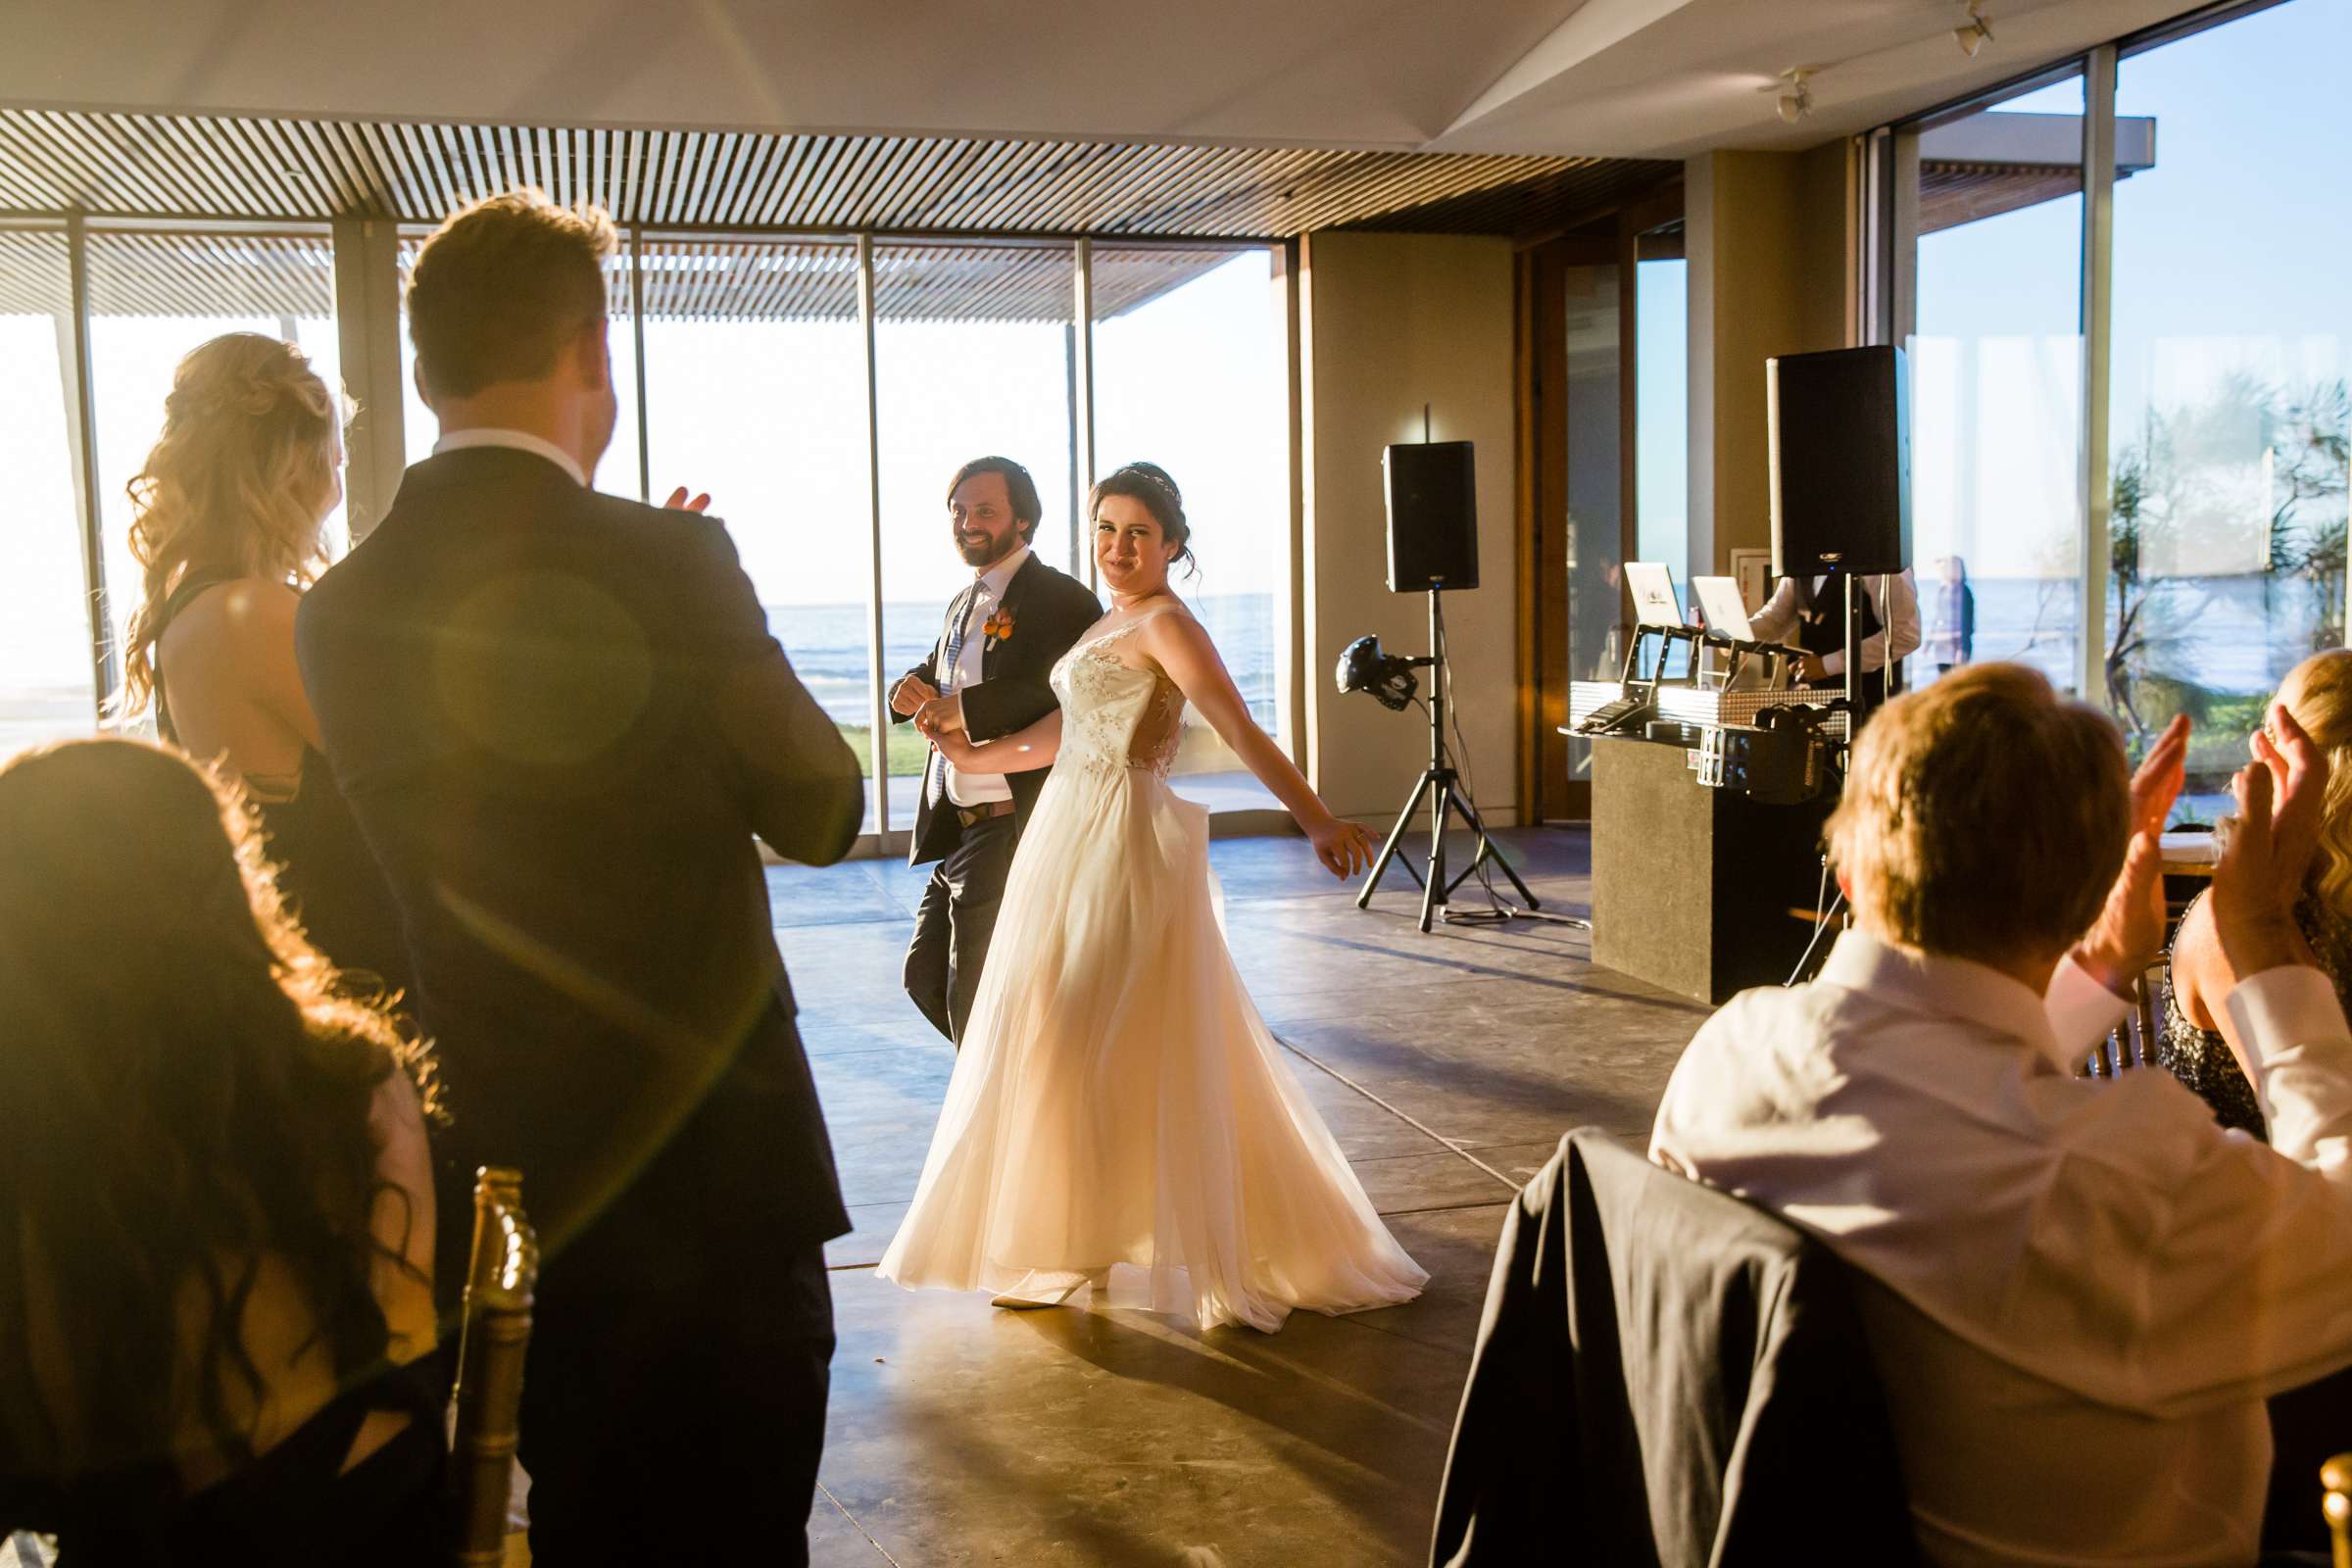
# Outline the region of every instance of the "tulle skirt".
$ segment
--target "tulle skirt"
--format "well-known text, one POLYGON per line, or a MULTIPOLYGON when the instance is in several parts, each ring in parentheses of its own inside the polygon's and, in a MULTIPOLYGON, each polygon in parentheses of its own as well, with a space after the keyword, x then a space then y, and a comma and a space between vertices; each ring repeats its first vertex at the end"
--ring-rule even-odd
POLYGON ((1389 1234, 1247 995, 1224 940, 1203 808, 1178 799, 1152 771, 1064 755, 1044 789, 1010 869, 986 967, 914 1200, 878 1269, 902 1285, 1049 1298, 1108 1265, 1111 1304, 1192 1315, 1201 1327, 1237 1322, 1272 1333, 1296 1306, 1336 1314, 1413 1298, 1428 1278, 1389 1234))

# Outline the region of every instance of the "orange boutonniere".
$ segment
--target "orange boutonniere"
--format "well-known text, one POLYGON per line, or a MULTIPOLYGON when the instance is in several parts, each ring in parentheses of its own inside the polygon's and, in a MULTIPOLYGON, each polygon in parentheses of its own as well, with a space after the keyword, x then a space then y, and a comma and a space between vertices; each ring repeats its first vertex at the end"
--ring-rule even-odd
POLYGON ((984 651, 990 651, 1012 636, 1015 630, 1015 620, 1009 611, 1000 607, 988 616, 983 625, 984 641, 984 651))

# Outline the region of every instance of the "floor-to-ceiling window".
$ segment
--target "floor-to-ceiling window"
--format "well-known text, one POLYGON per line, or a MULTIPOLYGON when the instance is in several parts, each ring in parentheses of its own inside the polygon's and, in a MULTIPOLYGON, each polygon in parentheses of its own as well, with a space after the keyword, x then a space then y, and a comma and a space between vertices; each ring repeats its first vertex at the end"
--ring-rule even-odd
POLYGON ((0 228, 0 360, 12 372, 0 379, 0 470, 8 474, 9 504, 0 521, 0 759, 32 744, 92 732, 98 714, 73 451, 69 436, 69 405, 77 395, 73 363, 70 265, 67 236, 61 228, 0 228))
POLYGON ((1688 474, 1689 414, 1689 324, 1688 269, 1681 223, 1638 236, 1636 271, 1636 559, 1672 564, 1680 582, 1689 557, 1688 474))
POLYGON ((1923 646, 1909 665, 1914 685, 1968 658, 2024 661, 2070 690, 2079 683, 2082 596, 2083 366, 2082 326, 2082 79, 2080 74, 1933 126, 1918 134, 1916 320, 1908 344, 1911 372, 1915 570, 1922 589, 1923 646))
MULTIPOLYGON (((180 362, 189 352, 224 333, 251 332, 294 343, 329 388, 341 394, 339 343, 334 317, 332 251, 324 229, 313 232, 93 231, 87 237, 93 398, 99 480, 98 497, 112 639, 118 649, 144 596, 141 568, 131 553, 129 482, 140 473, 163 428, 166 403, 180 362)), ((331 560, 346 544, 343 509, 339 504, 324 521, 325 548, 331 560)))
POLYGON ((1883 332, 1912 335, 1915 536, 1925 638, 1914 680, 1963 659, 2023 659, 2107 705, 2136 750, 2179 711, 2195 720, 2184 814, 2211 814, 2278 680, 2306 654, 2344 643, 2351 302, 2334 275, 2352 238, 2352 217, 2327 180, 2352 151, 2352 128, 2314 109, 2335 95, 2333 64, 2352 46, 2352 12, 2324 0, 2283 3, 2217 8, 2093 52, 2058 83, 1894 128, 1879 140, 1886 172, 1883 332), (2087 548, 2094 519, 2104 515, 2105 549, 2087 548))
MULTIPOLYGON (((965 461, 984 456, 1008 456, 1031 473, 1044 506, 1032 545, 1047 564, 1086 576, 1085 562, 1073 556, 1073 431, 1077 393, 1072 326, 1076 296, 1074 246, 884 243, 874 246, 877 422, 884 606, 883 664, 888 680, 923 661, 940 631, 947 607, 973 575, 956 550, 946 508, 951 480, 965 461)), ((905 726, 894 726, 901 739, 890 750, 893 828, 912 826, 925 748, 905 726)))
POLYGON ((679 487, 711 495, 711 513, 725 519, 737 552, 799 676, 850 741, 869 781, 865 826, 876 827, 869 601, 873 576, 865 403, 865 340, 860 318, 857 246, 838 242, 648 240, 643 249, 647 318, 644 328, 645 392, 652 496, 660 502, 679 487))
MULTIPOLYGON (((1268 247, 1152 248, 1097 243, 1092 250, 1094 428, 1098 475, 1134 460, 1154 462, 1169 472, 1182 490, 1197 568, 1172 582, 1212 635, 1257 725, 1281 736, 1290 556, 1290 500, 1285 309, 1274 254, 1268 247)), ((1189 710, 1175 788, 1215 807, 1273 808, 1277 804, 1198 714, 1189 710)))
POLYGON ((2189 787, 2215 808, 2278 679, 2309 653, 2345 644, 2346 474, 2352 314, 2342 262, 2352 254, 2352 216, 2336 176, 2352 154, 2352 123, 2317 110, 2340 93, 2340 62, 2352 55, 2352 11, 2321 0, 2297 0, 2123 57, 2115 83, 2119 127, 2153 126, 2154 160, 2115 188, 2112 352, 2108 383, 2111 576, 2106 595, 2108 702, 2132 734, 2145 736, 2183 710, 2197 722, 2189 787))

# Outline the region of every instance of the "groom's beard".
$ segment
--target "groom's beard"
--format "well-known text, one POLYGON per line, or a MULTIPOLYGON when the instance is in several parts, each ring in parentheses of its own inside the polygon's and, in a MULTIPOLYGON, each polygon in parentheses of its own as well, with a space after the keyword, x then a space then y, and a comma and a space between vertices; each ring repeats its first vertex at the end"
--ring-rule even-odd
POLYGON ((1016 530, 1001 541, 994 541, 978 546, 967 545, 959 537, 957 544, 959 554, 967 565, 978 571, 984 571, 1012 554, 1027 542, 1016 530))

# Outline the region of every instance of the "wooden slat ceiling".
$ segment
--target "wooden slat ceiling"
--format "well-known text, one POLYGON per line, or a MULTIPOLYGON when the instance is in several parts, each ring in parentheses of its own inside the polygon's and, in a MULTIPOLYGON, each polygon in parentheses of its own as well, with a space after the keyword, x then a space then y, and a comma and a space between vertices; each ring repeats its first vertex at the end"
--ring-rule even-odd
MULTIPOLYGON (((174 233, 173 224, 309 223, 354 214, 429 226, 471 199, 518 184, 538 185, 561 203, 599 203, 620 222, 722 237, 648 240, 644 302, 650 317, 839 319, 856 314, 855 268, 844 245, 780 238, 793 231, 920 236, 931 243, 877 246, 877 312, 886 318, 1066 318, 1072 291, 1068 249, 961 243, 959 236, 1098 236, 1098 241, 1271 240, 1334 226, 1525 234, 1671 176, 1680 166, 1648 161, 913 137, 686 132, 73 112, 0 108, 0 214, 84 213, 96 220, 154 225, 155 233, 92 233, 92 303, 102 313, 311 316, 331 312, 332 259, 323 234, 174 233)), ((1200 245, 1149 254, 1137 246, 1095 275, 1098 315, 1118 315, 1231 258, 1231 245, 1200 245)), ((0 311, 60 310, 65 276, 29 239, 0 234, 0 311)), ((629 308, 626 268, 615 270, 614 308, 629 308)))

